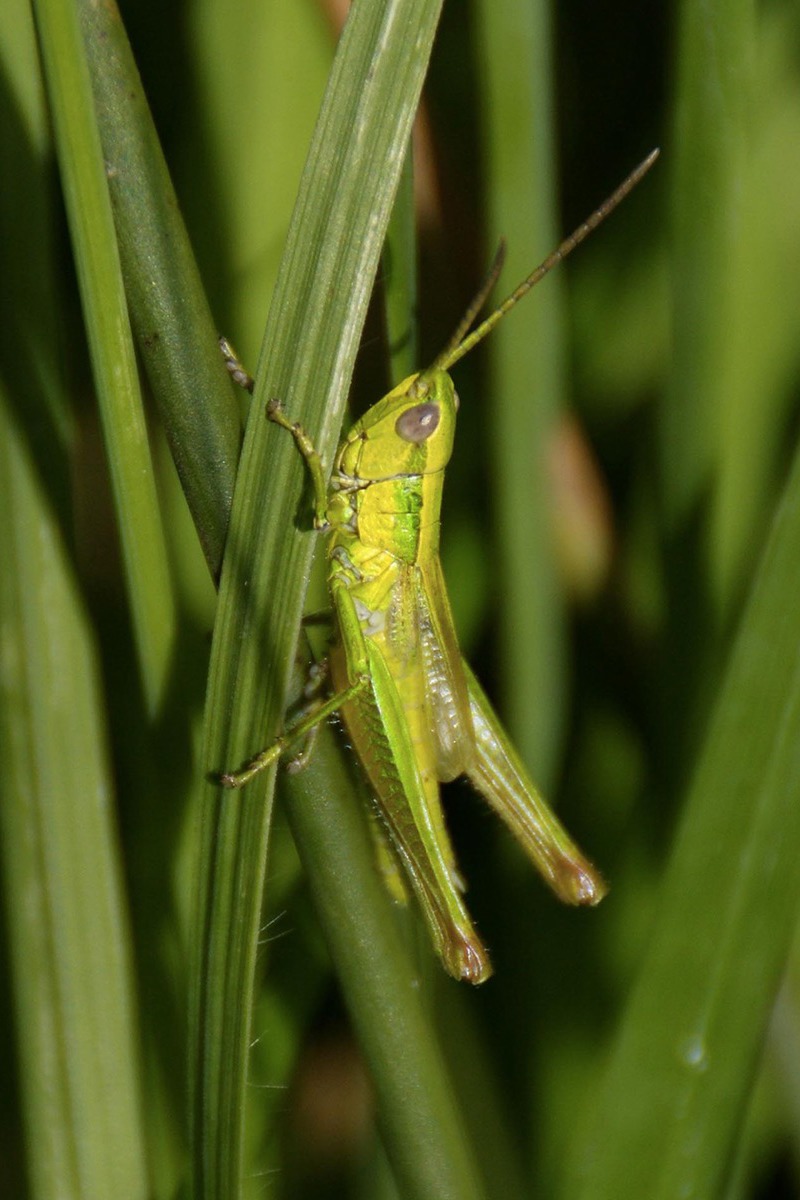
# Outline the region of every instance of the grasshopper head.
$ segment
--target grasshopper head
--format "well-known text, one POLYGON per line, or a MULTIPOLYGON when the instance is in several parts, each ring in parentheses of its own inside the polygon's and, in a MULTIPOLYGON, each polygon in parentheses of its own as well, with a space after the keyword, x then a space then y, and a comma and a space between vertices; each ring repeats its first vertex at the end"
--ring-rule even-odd
POLYGON ((353 427, 339 452, 338 467, 345 473, 363 479, 378 480, 407 475, 421 475, 442 471, 451 457, 458 399, 450 376, 443 369, 410 376, 370 409, 353 427))
POLYGON ((501 319, 555 266, 559 263, 597 227, 631 190, 652 165, 658 155, 655 149, 623 182, 610 197, 567 238, 488 316, 469 333, 472 324, 499 272, 503 255, 502 248, 487 279, 448 345, 429 368, 406 379, 373 407, 357 422, 340 448, 336 465, 343 474, 366 480, 378 481, 409 475, 424 475, 442 471, 451 457, 458 400, 448 371, 490 333, 501 319))

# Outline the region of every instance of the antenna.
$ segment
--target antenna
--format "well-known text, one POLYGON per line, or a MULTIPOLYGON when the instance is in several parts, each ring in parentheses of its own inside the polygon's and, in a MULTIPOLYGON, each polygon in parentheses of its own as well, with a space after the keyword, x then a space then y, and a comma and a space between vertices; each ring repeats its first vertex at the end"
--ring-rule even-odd
POLYGON ((504 316, 546 275, 584 241, 627 196, 649 170, 659 155, 657 147, 637 166, 612 194, 527 277, 472 333, 466 333, 498 274, 505 248, 502 243, 486 282, 470 306, 456 333, 431 367, 422 373, 425 378, 437 370, 448 370, 483 340, 504 316))
POLYGON ((506 239, 501 238, 493 260, 484 280, 443 352, 437 358, 436 363, 432 369, 435 369, 440 360, 444 360, 459 347, 462 341, 466 336, 489 296, 501 273, 506 257, 506 239))

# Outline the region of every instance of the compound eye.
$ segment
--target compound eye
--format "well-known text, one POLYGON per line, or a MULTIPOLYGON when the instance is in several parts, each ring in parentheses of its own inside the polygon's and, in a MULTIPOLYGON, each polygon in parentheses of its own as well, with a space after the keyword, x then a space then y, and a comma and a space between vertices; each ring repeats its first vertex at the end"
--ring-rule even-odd
POLYGON ((431 437, 436 430, 440 420, 440 412, 439 407, 436 403, 426 402, 413 407, 407 410, 398 417, 395 427, 397 433, 402 439, 415 444, 421 444, 431 437))

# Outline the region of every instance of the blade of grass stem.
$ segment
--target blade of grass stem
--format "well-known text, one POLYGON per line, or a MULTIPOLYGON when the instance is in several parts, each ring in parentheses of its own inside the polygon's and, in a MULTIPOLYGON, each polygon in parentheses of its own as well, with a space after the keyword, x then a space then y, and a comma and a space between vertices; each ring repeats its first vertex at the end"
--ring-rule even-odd
MULTIPOLYGON (((494 501, 500 584, 499 638, 509 724, 519 747, 545 787, 553 780, 563 719, 564 659, 561 606, 556 579, 549 521, 547 454, 556 416, 563 403, 563 341, 560 297, 563 281, 557 274, 528 300, 525 311, 493 332, 489 345, 494 501)), ((507 239, 509 261, 503 276, 513 282, 524 276, 555 242, 552 89, 549 6, 544 3, 495 3, 485 0, 477 5, 482 75, 482 141, 487 163, 489 226, 493 240, 507 239)))
POLYGON ((319 744, 301 782, 297 776, 286 776, 283 785, 287 799, 287 813, 359 1040, 369 1063, 377 1097, 379 1120, 400 1196, 462 1200, 483 1195, 471 1149, 466 1151, 466 1134, 438 1044, 433 1033, 418 972, 409 955, 392 912, 392 904, 374 865, 374 847, 352 789, 351 772, 345 766, 331 730, 320 731, 319 744))
POLYGON ((3 395, 0 418, 0 500, 5 519, 0 523, 0 550, 4 567, 0 589, 0 619, 4 633, 0 670, 2 777, 0 825, 5 908, 8 920, 20 1070, 31 1195, 36 1200, 145 1200, 149 1193, 141 1117, 140 1076, 128 933, 124 910, 103 734, 104 724, 93 642, 61 537, 60 523, 3 395))
MULTIPOLYGON (((305 475, 290 438, 264 421, 263 402, 279 395, 287 412, 305 424, 328 463, 336 439, 365 310, 438 17, 439 3, 399 0, 380 6, 355 3, 340 45, 303 180, 274 297, 238 479, 215 633, 207 716, 207 765, 212 771, 238 764, 273 737, 282 723, 312 545, 309 536, 295 528, 305 475)), ((267 839, 266 779, 237 796, 209 796, 204 814, 198 928, 202 933, 197 971, 199 990, 194 1000, 194 1056, 195 1184, 198 1197, 238 1196, 241 1167, 241 1130, 255 951, 267 839)), ((473 1194, 471 1156, 464 1140, 452 1132, 459 1125, 448 1110, 449 1133, 439 1131, 455 1184, 444 1175, 433 1194, 423 1180, 410 1195, 473 1194)), ((395 1103, 381 1114, 389 1151, 401 1175, 412 1157, 402 1105, 395 1103)), ((307 805, 305 837, 326 845, 330 828, 316 805, 307 805)), ((380 1007, 358 1007, 356 1019, 371 1025, 374 1046, 386 1035, 380 1007)), ((365 970, 364 960, 347 957, 339 964, 349 995, 350 973, 365 970)), ((345 814, 353 800, 348 790, 329 794, 345 814)), ((311 882, 321 901, 334 902, 324 886, 316 887, 313 861, 309 863, 311 882)), ((377 1077, 392 1067, 383 1057, 372 1065, 377 1077)))
POLYGON ((747 110, 752 101, 750 59, 756 38, 753 22, 754 9, 749 0, 732 0, 708 6, 683 3, 680 13, 673 161, 673 254, 672 279, 674 297, 673 370, 662 418, 662 484, 668 530, 679 529, 715 481, 720 446, 717 422, 728 406, 729 364, 735 356, 730 324, 736 298, 738 259, 736 244, 742 235, 741 185, 746 152, 747 110))
POLYGON ((598 1116, 581 1153, 582 1187, 567 1193, 597 1200, 644 1196, 658 1200, 684 1195, 720 1195, 747 1104, 763 1038, 797 922, 800 879, 796 866, 800 847, 800 607, 795 603, 800 544, 800 457, 798 453, 748 602, 690 791, 662 891, 659 910, 647 943, 647 952, 614 1047, 604 1084, 591 1109, 598 1116))
POLYGON ((241 438, 239 411, 217 347, 218 329, 214 325, 171 182, 119 13, 113 0, 100 5, 77 0, 90 69, 129 305, 140 351, 212 576, 218 578, 227 529, 241 438))
POLYGON ((53 242, 54 198, 40 94, 31 16, 17 6, 0 27, 2 159, 13 183, 0 196, 0 240, 5 248, 2 312, 9 350, 3 357, 0 390, 0 629, 0 793, 0 863, 13 1000, 30 1197, 41 1200, 102 1200, 110 1195, 139 1200, 149 1195, 139 1089, 140 1066, 126 925, 104 742, 104 710, 90 625, 73 574, 69 545, 72 517, 69 490, 71 423, 54 360, 59 318, 58 258, 53 242), (10 91, 15 78, 31 89, 26 99, 10 91))
POLYGON ((52 116, 61 177, 77 271, 121 539, 143 690, 151 717, 160 708, 172 658, 176 618, 163 531, 143 410, 100 140, 95 122, 92 92, 77 15, 66 0, 35 0, 34 8, 52 116))
POLYGON ((107 1196, 144 1200, 149 1194, 141 1120, 140 1073, 129 949, 103 739, 104 721, 92 640, 55 517, 20 433, 10 421, 4 396, 0 430, 3 570, 0 600, 4 650, 0 670, 2 697, 2 835, 5 900, 9 924, 31 1191, 36 1200, 104 1200, 107 1196))

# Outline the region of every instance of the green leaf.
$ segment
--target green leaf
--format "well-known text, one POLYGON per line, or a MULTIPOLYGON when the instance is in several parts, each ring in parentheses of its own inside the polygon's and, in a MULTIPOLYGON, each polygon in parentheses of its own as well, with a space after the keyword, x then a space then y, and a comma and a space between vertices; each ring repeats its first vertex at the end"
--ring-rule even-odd
POLYGON ((128 301, 141 355, 158 405, 184 491, 213 577, 218 578, 227 531, 241 436, 238 408, 218 350, 218 337, 160 146, 119 14, 113 3, 99 5, 79 0, 79 10, 88 56, 128 301))
POLYGON ((646 1196, 653 1199, 720 1195, 746 1108, 756 1064, 797 922, 800 880, 796 866, 800 848, 800 606, 786 600, 795 594, 800 550, 800 453, 786 488, 740 628, 687 801, 638 978, 627 1005, 603 1087, 593 1101, 593 1132, 579 1156, 584 1182, 577 1194, 591 1200, 646 1196))
POLYGON ((134 355, 100 139, 95 122, 90 82, 76 11, 63 0, 36 0, 34 7, 53 122, 61 176, 117 512, 143 687, 151 716, 156 714, 164 699, 176 631, 176 621, 164 539, 134 355))
POLYGON ((757 376, 750 368, 758 342, 759 311, 751 301, 764 305, 757 286, 764 262, 753 255, 757 219, 769 219, 762 203, 754 211, 754 197, 764 184, 760 173, 755 179, 752 139, 759 113, 754 68, 757 33, 752 0, 721 0, 707 7, 684 3, 680 15, 672 175, 674 252, 671 282, 674 302, 674 366, 662 413, 661 443, 664 507, 669 532, 678 532, 703 497, 721 487, 712 516, 709 565, 719 610, 724 613, 741 568, 740 558, 753 516, 746 498, 754 464, 736 462, 736 426, 742 421, 750 425, 749 450, 765 415, 757 376), (731 491, 744 501, 726 513, 731 491))
POLYGON ((5 518, 0 524, 0 551, 4 565, 0 587, 0 623, 4 632, 0 673, 2 780, 0 823, 5 901, 9 922, 20 1071, 32 1196, 37 1200, 104 1200, 109 1196, 138 1200, 149 1196, 139 1094, 140 1061, 128 931, 122 891, 95 646, 64 544, 60 515, 53 512, 47 491, 4 396, 0 421, 0 500, 5 518))
MULTIPOLYGON (((498 592, 503 598, 498 621, 501 661, 509 665, 502 681, 508 700, 509 723, 524 756, 545 786, 552 787, 563 722, 564 669, 563 620, 551 537, 549 455, 555 422, 564 403, 562 308, 563 279, 558 273, 526 300, 525 310, 502 324, 487 343, 491 367, 485 402, 491 412, 494 524, 498 542, 498 592)), ((487 162, 490 234, 495 242, 506 238, 509 262, 504 271, 503 296, 560 241, 554 210, 554 137, 551 99, 552 77, 549 7, 544 3, 496 3, 486 0, 477 5, 481 33, 480 60, 484 78, 483 139, 487 162)))
MULTIPOLYGON (((6 1137, 2 1149, 4 1187, 35 1200, 145 1200, 151 1195, 142 1124, 141 1070, 136 999, 106 741, 105 707, 95 639, 72 559, 72 510, 68 485, 72 444, 71 417, 55 366, 60 313, 60 260, 52 237, 56 210, 40 94, 30 84, 38 75, 30 13, 10 5, 0 35, 4 81, 24 80, 24 89, 2 90, 2 151, 14 187, 4 188, 0 206, 0 237, 4 246, 3 324, 12 352, 4 355, 0 388, 0 698, 0 854, 9 991, 12 999, 26 1166, 25 1182, 15 1180, 12 1161, 21 1150, 6 1137)), ((4 1126, 8 1127, 14 1095, 11 1077, 4 1075, 4 1126)))
POLYGON ((456 1200, 483 1196, 471 1139, 468 1143, 463 1122, 431 1023, 431 1015, 420 987, 420 971, 401 939, 386 889, 375 867, 374 841, 368 834, 361 797, 353 792, 352 773, 334 751, 332 731, 324 730, 300 785, 297 775, 286 780, 287 809, 300 854, 353 1023, 368 1064, 377 1098, 379 1124, 401 1197, 456 1200))

